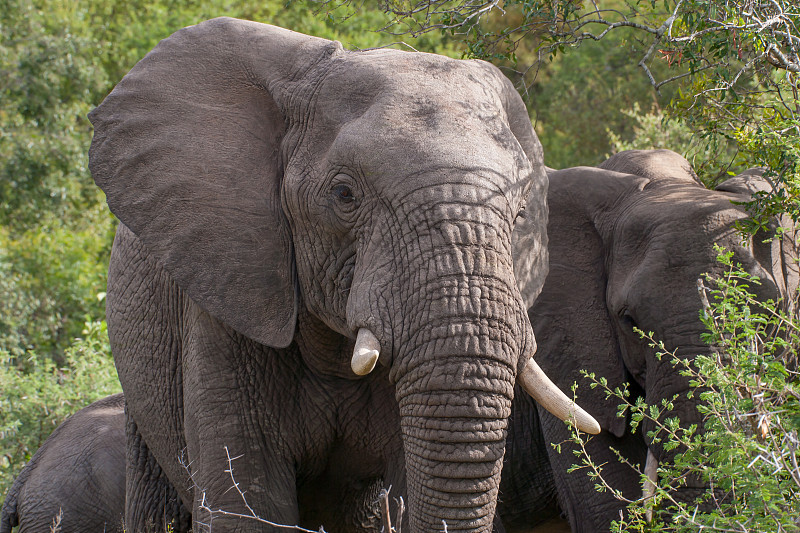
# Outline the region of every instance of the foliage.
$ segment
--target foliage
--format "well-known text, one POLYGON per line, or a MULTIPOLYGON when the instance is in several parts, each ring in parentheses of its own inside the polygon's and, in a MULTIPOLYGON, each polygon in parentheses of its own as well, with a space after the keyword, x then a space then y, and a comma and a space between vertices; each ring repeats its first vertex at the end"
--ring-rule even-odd
POLYGON ((667 148, 683 154, 690 163, 700 179, 710 188, 716 187, 720 181, 729 178, 736 155, 735 146, 715 136, 710 137, 690 129, 685 122, 669 116, 659 109, 655 108, 648 112, 643 112, 636 101, 632 108, 620 111, 627 120, 630 131, 622 133, 609 127, 606 128, 612 154, 627 150, 645 150, 667 148), (726 160, 729 165, 720 172, 719 163, 726 160))
POLYGON ((20 356, 31 350, 42 356, 62 362, 61 349, 82 333, 83 325, 77 319, 84 316, 103 317, 105 282, 110 244, 108 233, 111 229, 106 212, 86 213, 88 219, 96 219, 96 223, 73 229, 47 217, 47 221, 13 237, 8 229, 0 227, 0 348, 15 356, 20 356))
MULTIPOLYGON (((663 401, 662 405, 647 405, 640 397, 632 402, 627 390, 610 390, 603 379, 594 379, 593 386, 603 386, 607 395, 621 399, 620 413, 629 412, 634 431, 644 420, 652 421, 655 428, 646 435, 669 450, 679 450, 672 462, 658 464, 658 482, 652 495, 631 503, 628 515, 614 523, 612 531, 671 532, 720 531, 733 532, 800 532, 797 510, 800 506, 800 468, 797 463, 800 441, 800 375, 798 371, 798 350, 800 346, 800 319, 781 309, 793 307, 785 302, 758 302, 751 288, 760 281, 731 261, 733 253, 722 251, 717 259, 726 266, 727 273, 719 279, 707 279, 703 288, 707 296, 703 319, 708 331, 705 340, 717 349, 711 354, 698 356, 691 361, 667 352, 655 341, 661 357, 670 357, 677 371, 690 378, 693 389, 687 394, 699 396, 698 408, 704 417, 704 429, 682 427, 677 419, 662 417, 677 397, 663 401), (701 480, 709 487, 694 502, 680 496, 680 488, 691 476, 701 480), (646 519, 656 509, 653 522, 646 519)), ((594 463, 585 452, 578 452, 581 463, 602 490, 615 490, 603 480, 602 467, 594 463)), ((573 432, 573 440, 583 448, 583 437, 573 432)))
POLYGON ((86 150, 85 138, 90 131, 86 114, 90 109, 93 98, 107 83, 104 72, 93 63, 99 45, 86 36, 73 33, 58 5, 47 6, 56 9, 46 14, 35 9, 31 2, 7 0, 0 3, 0 25, 3 37, 0 43, 0 148, 0 223, 12 229, 29 227, 48 215, 63 220, 69 212, 77 213, 98 202, 98 196, 85 170, 86 150))
POLYGON ((684 125, 655 110, 643 113, 638 103, 634 103, 634 107, 621 111, 629 120, 632 126, 634 135, 630 140, 626 140, 618 133, 609 128, 606 129, 612 148, 612 154, 627 150, 646 150, 667 147, 675 151, 686 153, 691 145, 695 134, 684 125))
POLYGON ((684 122, 691 131, 701 133, 713 158, 705 164, 723 175, 733 166, 736 170, 756 166, 767 167, 766 177, 774 182, 774 190, 755 199, 753 206, 759 224, 771 215, 787 211, 797 221, 800 174, 797 151, 800 144, 800 101, 797 83, 800 67, 800 13, 794 0, 516 0, 401 0, 388 0, 383 7, 395 16, 395 29, 415 35, 434 30, 462 36, 471 55, 491 59, 515 57, 517 48, 526 40, 537 41, 540 53, 551 58, 575 49, 580 43, 602 41, 624 30, 644 45, 627 61, 638 66, 656 91, 671 85, 677 92, 666 113, 684 122), (736 159, 730 161, 728 148, 715 153, 712 148, 729 144, 736 147, 736 159), (498 22, 511 12, 519 14, 511 24, 498 22))
MULTIPOLYGON (((620 139, 632 141, 636 138, 636 121, 626 114, 626 110, 637 108, 658 111, 668 104, 674 92, 670 86, 658 94, 630 60, 631 56, 641 53, 642 44, 631 38, 630 31, 620 31, 599 42, 584 47, 578 52, 560 55, 552 61, 535 66, 526 76, 522 76, 528 65, 536 65, 538 54, 521 51, 518 45, 516 70, 521 73, 517 79, 528 88, 523 95, 544 148, 545 160, 549 167, 562 168, 581 165, 594 166, 605 160, 614 149, 606 132, 611 131, 620 139)), ((664 143, 653 146, 681 151, 675 144, 664 144, 672 139, 663 139, 664 143)), ((666 70, 666 65, 658 65, 657 71, 666 70)))
POLYGON ((5 350, 0 350, 0 495, 5 495, 15 476, 56 427, 69 415, 96 400, 121 390, 115 368, 111 359, 105 322, 86 322, 81 338, 77 338, 65 352, 63 365, 30 352, 21 357, 15 357, 5 350))

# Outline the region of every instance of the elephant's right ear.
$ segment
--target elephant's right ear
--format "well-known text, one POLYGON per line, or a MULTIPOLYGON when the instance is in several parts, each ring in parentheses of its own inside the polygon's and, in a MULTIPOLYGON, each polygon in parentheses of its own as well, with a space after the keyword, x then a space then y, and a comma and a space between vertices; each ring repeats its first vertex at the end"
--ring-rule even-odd
POLYGON ((751 196, 757 192, 770 192, 772 188, 771 184, 762 176, 765 169, 756 167, 749 169, 738 175, 725 180, 715 187, 715 191, 728 192, 747 196, 751 196))
MULTIPOLYGON (((758 232, 752 241, 753 253, 760 263, 770 270, 782 296, 787 299, 788 304, 794 308, 800 281, 800 269, 797 264, 800 256, 800 247, 798 243, 799 226, 786 213, 770 220, 765 229, 758 232), (778 234, 777 227, 783 227, 782 231, 778 234)), ((759 192, 768 193, 773 191, 773 185, 762 176, 766 169, 757 167, 746 170, 740 174, 721 183, 714 190, 731 193, 743 196, 742 200, 746 201, 759 192)))
POLYGON ((527 309, 531 307, 542 289, 548 272, 548 244, 546 231, 548 212, 546 198, 548 181, 544 163, 543 149, 530 121, 525 105, 511 82, 505 76, 499 75, 502 81, 504 91, 503 100, 510 128, 531 165, 530 188, 524 217, 520 217, 512 235, 512 248, 514 271, 520 293, 527 309))
POLYGON ((281 145, 286 127, 283 93, 291 89, 289 82, 337 49, 334 43, 263 24, 224 18, 185 28, 164 40, 131 70, 99 107, 89 115, 95 130, 88 161, 96 183, 105 191, 110 210, 141 239, 152 254, 161 261, 180 287, 208 312, 254 340, 276 348, 290 344, 295 330, 297 303, 291 236, 280 205, 281 145))

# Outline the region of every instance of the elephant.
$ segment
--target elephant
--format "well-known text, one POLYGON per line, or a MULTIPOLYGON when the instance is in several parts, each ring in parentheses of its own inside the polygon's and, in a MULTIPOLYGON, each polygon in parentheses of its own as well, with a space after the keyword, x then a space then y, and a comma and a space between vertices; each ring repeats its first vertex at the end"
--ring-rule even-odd
MULTIPOLYGON (((617 417, 618 398, 607 399, 600 388, 592 389, 579 372, 583 369, 607 379, 610 389, 627 384, 634 397, 643 397, 649 405, 661 405, 661 400, 681 395, 665 417, 679 416, 683 427, 702 422, 695 400, 686 397, 690 382, 673 367, 668 356, 659 359, 654 349, 634 331, 634 327, 649 333, 684 360, 713 349, 700 339, 705 330, 699 314, 703 307, 697 283, 704 273, 720 274, 724 268, 716 261, 715 243, 735 253, 733 259, 762 281, 753 287, 759 300, 773 299, 794 310, 798 281, 797 228, 788 220, 779 221, 788 231, 776 236, 777 219, 768 228, 745 241, 734 225, 748 216, 741 203, 750 200, 754 192, 770 189, 758 169, 748 171, 709 190, 700 183, 687 160, 670 150, 618 152, 596 168, 579 167, 548 171, 549 238, 550 270, 541 294, 528 312, 539 347, 536 358, 543 370, 565 391, 577 382, 576 398, 598 421, 603 431, 589 440, 587 449, 595 464, 603 465, 603 478, 630 500, 643 495, 640 473, 620 462, 611 447, 652 476, 659 462, 668 460, 675 455, 644 436, 655 427, 648 421, 634 434, 626 418, 617 417)), ((608 531, 610 521, 618 518, 625 505, 608 492, 596 492, 584 470, 566 473, 576 461, 571 443, 565 443, 559 452, 547 444, 561 505, 574 533, 608 531)), ((563 443, 570 435, 565 425, 540 409, 544 443, 563 443)), ((705 486, 695 478, 676 497, 690 502, 705 486)))
POLYGON ((547 179, 541 147, 518 94, 498 69, 484 62, 393 50, 348 51, 334 42, 255 22, 220 17, 177 31, 148 53, 89 116, 94 128, 88 165, 112 212, 120 221, 110 257, 106 314, 112 351, 126 399, 126 529, 133 530, 247 531, 295 524, 332 531, 378 531, 377 488, 389 487, 407 503, 403 526, 412 533, 439 530, 486 532, 492 530, 514 385, 518 383, 563 418, 574 412, 587 432, 600 427, 546 378, 532 358, 536 346, 527 313, 547 275, 547 179))
POLYGON ((0 533, 11 533, 12 527, 19 526, 17 533, 38 533, 51 530, 51 526, 57 521, 58 531, 94 533, 104 531, 122 531, 125 494, 125 430, 124 399, 121 393, 97 401, 74 414, 57 427, 22 470, 7 493, 0 518, 0 533))

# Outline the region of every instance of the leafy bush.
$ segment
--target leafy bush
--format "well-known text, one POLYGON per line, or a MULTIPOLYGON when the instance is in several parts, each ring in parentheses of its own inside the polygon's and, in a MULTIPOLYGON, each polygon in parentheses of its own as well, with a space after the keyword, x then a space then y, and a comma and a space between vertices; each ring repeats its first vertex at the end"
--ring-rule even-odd
POLYGON ((71 414, 96 400, 121 390, 109 347, 105 322, 86 322, 81 338, 76 339, 63 355, 64 363, 60 364, 31 352, 19 357, 14 357, 7 351, 0 350, 0 494, 4 497, 15 476, 57 426, 71 414))
POLYGON ((0 349, 19 357, 32 349, 39 357, 48 357, 62 362, 64 348, 76 337, 80 336, 87 316, 97 319, 103 316, 107 266, 111 240, 112 218, 103 210, 96 209, 94 213, 86 213, 87 221, 78 227, 71 228, 50 217, 41 224, 12 237, 7 228, 0 227, 0 349))
POLYGON ((620 111, 626 118, 631 131, 625 135, 606 127, 612 154, 627 150, 645 150, 666 148, 682 154, 690 163, 700 179, 708 186, 713 188, 721 181, 735 174, 735 170, 743 170, 742 165, 732 166, 736 158, 736 145, 718 136, 707 136, 702 131, 697 132, 689 128, 685 123, 674 117, 665 114, 662 109, 656 107, 645 113, 637 102, 629 109, 620 111))
MULTIPOLYGON (((690 362, 665 351, 662 344, 654 343, 661 357, 670 357, 676 369, 689 378, 695 390, 688 393, 699 398, 698 407, 705 420, 702 432, 696 427, 682 428, 677 419, 664 419, 660 414, 669 407, 670 400, 659 406, 648 405, 641 399, 632 402, 625 390, 610 390, 602 379, 594 379, 593 385, 605 388, 607 395, 621 399, 620 412, 629 411, 634 429, 646 419, 654 423, 656 429, 648 433, 648 438, 662 443, 667 450, 680 450, 672 462, 659 464, 658 481, 652 497, 645 497, 629 505, 629 514, 613 524, 612 531, 669 532, 721 531, 728 532, 800 532, 800 467, 798 463, 800 448, 800 375, 798 371, 798 351, 800 347, 800 321, 796 315, 783 311, 786 302, 758 302, 750 290, 759 280, 731 262, 732 252, 722 252, 717 259, 727 267, 727 275, 718 279, 707 279, 704 290, 708 295, 702 317, 709 331, 705 340, 718 349, 710 355, 699 355, 690 362), (677 495, 679 489, 691 476, 702 480, 709 488, 694 501, 683 501, 677 495)), ((584 451, 576 468, 587 468, 600 490, 615 490, 603 480, 602 469, 584 451)), ((582 446, 583 437, 573 432, 573 440, 582 446)))

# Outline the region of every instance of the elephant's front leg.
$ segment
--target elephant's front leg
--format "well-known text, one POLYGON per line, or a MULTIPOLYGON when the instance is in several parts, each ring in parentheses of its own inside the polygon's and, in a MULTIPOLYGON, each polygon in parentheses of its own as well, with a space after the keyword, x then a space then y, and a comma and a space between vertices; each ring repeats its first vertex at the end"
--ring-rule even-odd
POLYGON ((297 405, 296 374, 292 380, 290 361, 299 359, 256 344, 198 309, 187 323, 191 325, 184 337, 183 382, 186 443, 194 497, 193 510, 195 530, 232 531, 265 531, 265 524, 254 517, 284 525, 295 525, 299 519, 296 484, 296 466, 299 452, 294 446, 298 440, 293 434, 301 425, 297 405))
POLYGON ((557 493, 548 454, 549 442, 545 443, 535 401, 517 385, 515 392, 509 426, 497 507, 497 512, 507 533, 524 532, 549 520, 558 518, 561 511, 557 501, 557 493))

